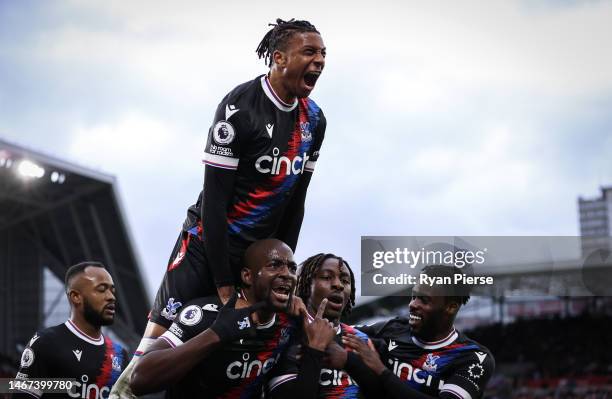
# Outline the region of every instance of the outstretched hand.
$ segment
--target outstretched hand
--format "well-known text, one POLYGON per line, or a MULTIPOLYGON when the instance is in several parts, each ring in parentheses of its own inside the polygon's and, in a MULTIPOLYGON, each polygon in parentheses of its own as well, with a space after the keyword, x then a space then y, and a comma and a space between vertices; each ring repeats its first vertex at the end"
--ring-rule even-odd
POLYGON ((343 343, 361 357, 364 363, 377 374, 380 375, 386 368, 382 362, 378 353, 369 339, 368 338, 367 345, 364 341, 353 334, 346 334, 342 339, 343 343))
POLYGON ((267 305, 264 301, 255 304, 244 308, 236 309, 235 306, 238 298, 238 294, 234 293, 228 302, 221 308, 215 321, 210 328, 219 338, 222 343, 235 341, 243 338, 252 337, 256 334, 256 327, 251 314, 267 305))
POLYGON ((325 351, 325 349, 335 336, 335 331, 333 323, 322 317, 328 301, 326 297, 321 303, 313 320, 309 321, 308 312, 303 308, 299 310, 302 315, 303 321, 303 327, 308 340, 308 346, 319 351, 325 351))

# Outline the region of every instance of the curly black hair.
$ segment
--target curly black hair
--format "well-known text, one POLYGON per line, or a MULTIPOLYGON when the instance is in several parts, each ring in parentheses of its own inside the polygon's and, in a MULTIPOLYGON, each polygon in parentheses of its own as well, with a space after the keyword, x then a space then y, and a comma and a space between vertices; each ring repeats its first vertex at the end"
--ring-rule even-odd
POLYGON ((294 33, 312 32, 319 33, 313 24, 307 21, 291 19, 287 21, 278 18, 276 20, 276 24, 268 24, 274 27, 268 31, 259 44, 256 50, 256 52, 259 58, 264 58, 268 66, 272 66, 272 56, 275 50, 285 51, 288 40, 294 33))
POLYGON ((322 264, 328 259, 338 259, 339 265, 344 264, 349 271, 351 283, 351 289, 350 298, 343 311, 342 315, 346 315, 350 314, 355 304, 355 292, 356 292, 354 275, 352 269, 346 261, 340 257, 333 254, 328 254, 320 253, 310 257, 300 264, 300 267, 297 282, 296 295, 299 296, 306 304, 310 296, 312 281, 316 273, 322 264))
MULTIPOLYGON (((455 266, 441 265, 426 265, 420 272, 430 277, 450 277, 451 281, 454 281, 455 274, 466 274, 463 270, 455 266)), ((451 291, 446 297, 447 300, 456 302, 463 306, 470 300, 470 295, 471 287, 466 284, 458 283, 448 286, 444 286, 451 291)))

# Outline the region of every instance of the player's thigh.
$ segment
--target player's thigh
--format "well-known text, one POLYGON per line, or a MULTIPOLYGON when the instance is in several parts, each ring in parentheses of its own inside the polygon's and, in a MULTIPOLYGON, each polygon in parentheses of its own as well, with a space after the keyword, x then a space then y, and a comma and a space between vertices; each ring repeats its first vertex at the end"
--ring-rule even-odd
POLYGON ((168 328, 184 304, 198 297, 216 294, 216 288, 209 269, 201 240, 197 237, 183 231, 179 236, 169 260, 167 269, 157 293, 150 318, 152 322, 162 326, 168 328))

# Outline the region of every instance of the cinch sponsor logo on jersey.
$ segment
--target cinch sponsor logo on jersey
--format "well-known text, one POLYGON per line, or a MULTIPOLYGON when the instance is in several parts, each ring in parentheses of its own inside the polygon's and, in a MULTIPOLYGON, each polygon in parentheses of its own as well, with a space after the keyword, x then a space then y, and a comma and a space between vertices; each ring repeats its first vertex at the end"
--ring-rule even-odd
POLYGON ((72 389, 68 391, 68 395, 73 398, 92 399, 105 399, 109 397, 110 387, 104 386, 101 388, 97 385, 95 383, 87 384, 89 377, 86 375, 82 375, 79 381, 73 382, 72 389))
POLYGON ((342 370, 321 368, 319 383, 323 386, 327 386, 331 385, 336 386, 344 386, 355 385, 355 383, 347 373, 342 370))
MULTIPOLYGON (((420 368, 416 368, 412 365, 408 363, 400 363, 397 358, 393 358, 388 360, 389 364, 392 365, 392 369, 393 373, 401 379, 409 381, 413 381, 419 384, 423 384, 428 387, 432 384, 433 376, 420 368), (403 374, 406 373, 404 378, 403 374)), ((438 389, 440 390, 444 384, 444 380, 440 380, 438 384, 438 389)))
POLYGON ((281 174, 281 169, 284 165, 284 174, 289 175, 291 174, 298 175, 303 173, 305 166, 308 161, 309 157, 305 151, 302 157, 298 155, 291 159, 285 156, 279 156, 280 152, 279 148, 275 147, 273 150, 273 156, 265 155, 258 158, 255 163, 255 169, 261 173, 276 175, 281 174))
POLYGON ((227 377, 232 380, 239 379, 246 379, 252 377, 256 377, 263 373, 266 374, 275 364, 280 356, 278 353, 275 357, 268 358, 263 362, 257 359, 250 361, 250 353, 244 353, 242 357, 243 361, 235 361, 229 364, 226 370, 227 377))

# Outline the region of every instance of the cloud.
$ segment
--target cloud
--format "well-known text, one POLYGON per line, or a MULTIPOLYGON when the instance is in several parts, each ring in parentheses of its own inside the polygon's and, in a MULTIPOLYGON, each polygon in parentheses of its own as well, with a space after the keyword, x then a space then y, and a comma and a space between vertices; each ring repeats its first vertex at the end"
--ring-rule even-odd
POLYGON ((195 199, 202 183, 201 152, 216 104, 232 87, 267 70, 253 50, 276 16, 311 19, 322 33, 328 49, 327 66, 313 96, 328 118, 328 131, 307 200, 307 211, 298 253, 299 259, 320 251, 336 252, 358 267, 360 234, 577 234, 576 195, 594 193, 597 186, 612 180, 610 158, 612 121, 608 115, 612 100, 612 64, 610 23, 611 2, 562 2, 489 1, 311 2, 308 7, 288 2, 248 3, 235 1, 214 7, 199 1, 167 2, 67 1, 41 5, 34 3, 0 4, 0 71, 5 78, 0 83, 0 132, 11 139, 116 175, 151 287, 155 290, 188 206, 195 199))

